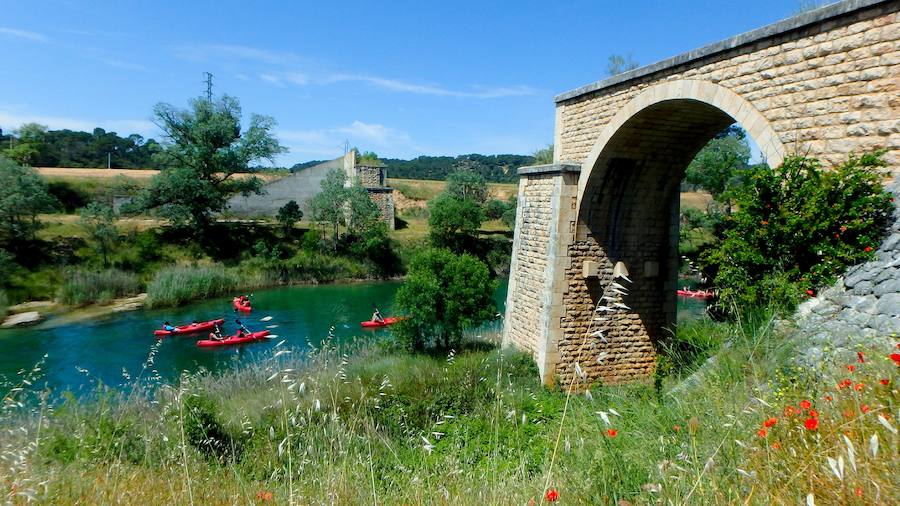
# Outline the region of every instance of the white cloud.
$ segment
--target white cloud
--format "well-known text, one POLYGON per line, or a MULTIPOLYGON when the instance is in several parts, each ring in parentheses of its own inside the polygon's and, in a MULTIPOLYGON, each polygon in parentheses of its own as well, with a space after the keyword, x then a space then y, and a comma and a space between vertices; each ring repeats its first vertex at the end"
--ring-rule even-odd
POLYGON ((333 158, 341 155, 343 151, 342 144, 347 141, 363 150, 369 150, 385 152, 392 156, 408 156, 413 153, 419 154, 423 151, 416 147, 408 133, 376 123, 368 123, 357 120, 348 125, 330 128, 307 130, 282 130, 277 133, 278 139, 290 149, 292 159, 303 159, 324 157, 333 158))
POLYGON ((0 126, 7 130, 14 130, 26 123, 36 123, 44 125, 53 130, 65 129, 91 132, 94 128, 99 127, 109 131, 114 131, 123 137, 135 133, 147 137, 159 137, 161 133, 158 127, 148 120, 126 119, 98 120, 27 114, 18 114, 5 110, 0 110, 0 126))
POLYGON ((100 57, 102 58, 97 58, 97 60, 107 65, 125 70, 145 71, 148 70, 146 66, 133 62, 125 61, 112 58, 104 58, 100 57))
POLYGON ((188 46, 179 46, 174 48, 176 55, 185 59, 197 61, 220 60, 224 59, 231 60, 244 60, 270 64, 280 64, 297 60, 297 55, 287 52, 272 51, 248 46, 227 44, 203 44, 188 46))
POLYGON ((474 86, 468 91, 450 89, 439 85, 431 84, 421 84, 400 80, 368 75, 354 74, 328 74, 321 77, 312 78, 305 74, 297 72, 269 72, 260 75, 260 79, 268 83, 279 86, 284 86, 288 84, 303 86, 310 84, 323 85, 348 82, 353 83, 362 83, 386 90, 396 92, 443 97, 473 98, 484 99, 534 95, 538 92, 533 88, 523 85, 496 87, 474 86))
POLYGON ((25 40, 33 42, 49 42, 50 39, 44 35, 36 32, 6 27, 0 27, 0 36, 25 40))
POLYGON ((453 90, 437 85, 413 83, 401 80, 366 75, 346 74, 335 74, 324 79, 323 84, 338 82, 360 82, 391 91, 403 92, 415 94, 438 96, 470 98, 497 98, 515 96, 534 95, 537 91, 530 87, 521 85, 502 87, 475 87, 470 91, 453 90))

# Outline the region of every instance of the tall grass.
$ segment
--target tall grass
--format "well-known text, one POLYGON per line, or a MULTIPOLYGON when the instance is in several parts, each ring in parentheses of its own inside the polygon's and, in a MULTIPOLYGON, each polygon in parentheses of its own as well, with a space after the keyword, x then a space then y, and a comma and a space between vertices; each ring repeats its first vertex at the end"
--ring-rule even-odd
POLYGON ((65 304, 72 305, 82 305, 94 303, 104 303, 116 298, 137 294, 140 290, 141 285, 137 275, 115 269, 108 269, 100 271, 96 271, 81 269, 74 269, 64 272, 62 285, 59 292, 59 300, 65 304))
POLYGON ((221 265, 209 266, 178 266, 163 268, 156 273, 147 288, 147 307, 158 307, 175 306, 192 300, 208 298, 234 292, 235 290, 254 284, 241 276, 237 271, 221 265))
MULTIPOLYGON (((22 425, 22 431, 4 432, 3 444, 19 465, 0 467, 0 481, 47 503, 208 504, 212 503, 359 504, 525 504, 543 500, 546 473, 566 398, 565 393, 542 387, 530 356, 496 349, 454 352, 442 357, 392 353, 377 345, 358 343, 341 349, 327 343, 320 349, 287 349, 277 345, 268 359, 219 374, 186 374, 173 385, 160 385, 151 369, 129 389, 28 411, 28 416, 0 416, 0 428, 22 425)), ((814 371, 796 369, 786 358, 792 348, 765 323, 729 326, 730 345, 702 370, 701 379, 662 393, 647 385, 593 386, 591 395, 572 396, 550 485, 567 504, 804 504, 811 493, 815 504, 896 504, 900 494, 895 471, 898 465, 896 365, 885 357, 887 350, 864 351, 864 362, 835 360, 814 371), (805 428, 814 408, 819 423, 815 431, 805 428), (763 437, 759 431, 770 418, 777 418, 763 437), (798 414, 784 415, 784 405, 795 407, 798 414), (852 388, 835 387, 851 378, 852 388)), ((8 395, 15 401, 30 391, 22 388, 8 395)))

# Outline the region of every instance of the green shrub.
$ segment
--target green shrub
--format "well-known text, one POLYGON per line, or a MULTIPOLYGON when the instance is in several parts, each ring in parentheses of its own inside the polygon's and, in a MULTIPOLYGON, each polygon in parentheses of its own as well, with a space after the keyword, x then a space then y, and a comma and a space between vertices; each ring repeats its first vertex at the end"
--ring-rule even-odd
POLYGON ((147 302, 148 307, 154 307, 175 306, 192 300, 208 298, 233 292, 239 288, 245 287, 238 273, 220 265, 210 266, 179 266, 165 268, 157 272, 147 288, 148 297, 147 302))
POLYGON ((435 247, 453 247, 458 250, 458 245, 470 243, 484 220, 484 216, 481 205, 474 200, 462 199, 448 193, 444 193, 428 203, 430 238, 435 247))
POLYGON ((822 170, 817 160, 796 156, 788 157, 780 167, 756 166, 747 171, 748 184, 735 190, 734 201, 739 210, 725 219, 723 239, 703 256, 705 268, 719 290, 726 309, 761 307, 773 302, 789 312, 806 293, 828 285, 849 266, 872 258, 886 230, 893 208, 891 195, 883 190, 878 169, 885 165, 877 152, 849 160, 832 170, 822 170))
POLYGON ((141 286, 138 278, 135 274, 113 269, 108 269, 100 271, 94 271, 79 269, 74 269, 65 272, 59 294, 60 302, 71 305, 82 305, 94 303, 104 303, 116 298, 137 294, 140 290, 141 286))
POLYGON ((456 255, 445 249, 428 249, 423 251, 412 260, 407 277, 396 295, 397 304, 410 316, 398 326, 397 335, 403 347, 413 350, 422 350, 428 347, 450 349, 460 347, 463 330, 479 325, 496 314, 496 306, 492 297, 497 283, 490 279, 487 266, 476 258, 468 254, 456 255))
POLYGON ((321 233, 316 230, 307 230, 303 235, 301 239, 301 248, 306 251, 313 252, 322 250, 322 240, 321 233))

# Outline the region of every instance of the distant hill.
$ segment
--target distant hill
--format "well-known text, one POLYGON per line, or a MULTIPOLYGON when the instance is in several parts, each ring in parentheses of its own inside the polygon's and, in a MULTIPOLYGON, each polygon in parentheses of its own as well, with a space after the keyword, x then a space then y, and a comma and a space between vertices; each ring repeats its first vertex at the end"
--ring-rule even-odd
MULTIPOLYGON (((422 156, 409 160, 385 158, 380 159, 387 165, 389 178, 428 180, 445 180, 450 173, 459 169, 470 169, 483 175, 488 182, 517 182, 516 169, 520 167, 534 164, 533 156, 507 154, 493 155, 467 154, 455 157, 443 156, 422 156)), ((290 169, 295 172, 322 162, 311 161, 295 165, 290 169)))
POLYGON ((296 172, 304 169, 310 167, 326 162, 326 160, 315 160, 307 162, 298 163, 290 167, 289 170, 292 172, 296 172))

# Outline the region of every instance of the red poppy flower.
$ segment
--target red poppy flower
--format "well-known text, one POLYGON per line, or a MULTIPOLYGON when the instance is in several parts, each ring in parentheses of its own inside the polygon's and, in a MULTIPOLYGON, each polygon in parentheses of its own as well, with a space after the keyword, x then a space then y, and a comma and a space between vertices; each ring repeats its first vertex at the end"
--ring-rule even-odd
POLYGON ((757 431, 757 435, 762 438, 765 438, 767 435, 767 431, 765 428, 761 428, 757 431))
POLYGON ((763 225, 767 225, 770 223, 766 220, 762 220, 759 222, 763 225))
POLYGON ((854 387, 854 388, 856 391, 860 391, 864 389, 864 384, 860 383, 857 383, 854 387))
POLYGON ((819 413, 815 410, 810 410, 809 413, 809 417, 811 418, 818 419, 819 417, 819 413))
POLYGON ((847 367, 848 371, 853 372, 855 368, 855 366, 851 364, 849 365, 847 365, 847 367))
POLYGON ((833 396, 828 395, 824 397, 827 401, 831 402, 833 398, 831 397, 833 396))
POLYGON ((257 493, 256 498, 258 500, 263 501, 263 502, 272 500, 273 496, 272 492, 264 491, 262 491, 257 493))
POLYGON ((861 497, 863 496, 863 491, 861 487, 857 487, 854 492, 856 496, 861 497))
POLYGON ((893 361, 899 366, 900 366, 900 354, 896 353, 894 353, 890 355, 889 358, 893 361))
POLYGON ((864 249, 865 252, 871 252, 872 250, 873 249, 869 246, 866 246, 864 249))
POLYGON ((616 437, 617 435, 617 430, 611 428, 606 430, 608 437, 616 437))
POLYGON ((814 291, 812 290, 806 290, 807 295, 810 296, 814 296, 814 291))
POLYGON ((555 489, 551 488, 546 491, 545 496, 545 500, 549 502, 554 502, 558 500, 559 498, 559 494, 555 489))
POLYGON ((866 414, 867 413, 871 410, 870 409, 868 405, 863 404, 860 409, 862 413, 866 414))
POLYGON ((890 381, 889 379, 881 379, 880 382, 881 384, 886 386, 889 385, 890 381))
POLYGON ((844 388, 849 387, 852 383, 850 379, 846 379, 841 382, 840 386, 844 388))
POLYGON ((676 432, 680 432, 681 428, 681 426, 679 425, 675 425, 674 424, 673 429, 676 432))
POLYGON ((858 361, 859 363, 863 363, 865 362, 864 358, 864 354, 861 352, 857 352, 858 361))
POLYGON ((793 406, 789 405, 785 407, 784 414, 785 416, 789 417, 793 416, 799 412, 793 406))
POLYGON ((818 426, 818 422, 819 423, 817 418, 808 418, 805 422, 805 428, 808 430, 812 431, 817 430, 818 426))
POLYGON ((802 409, 807 410, 811 407, 811 405, 810 401, 806 400, 802 400, 799 404, 802 409))
POLYGON ((844 410, 843 412, 843 416, 846 418, 852 418, 853 414, 853 412, 849 410, 844 410))
POLYGON ((776 441, 777 442, 772 443, 772 445, 771 445, 773 449, 777 449, 776 450, 781 448, 780 442, 776 441))
POLYGON ((773 417, 772 417, 764 421, 764 427, 769 428, 773 426, 777 423, 777 418, 773 417))

